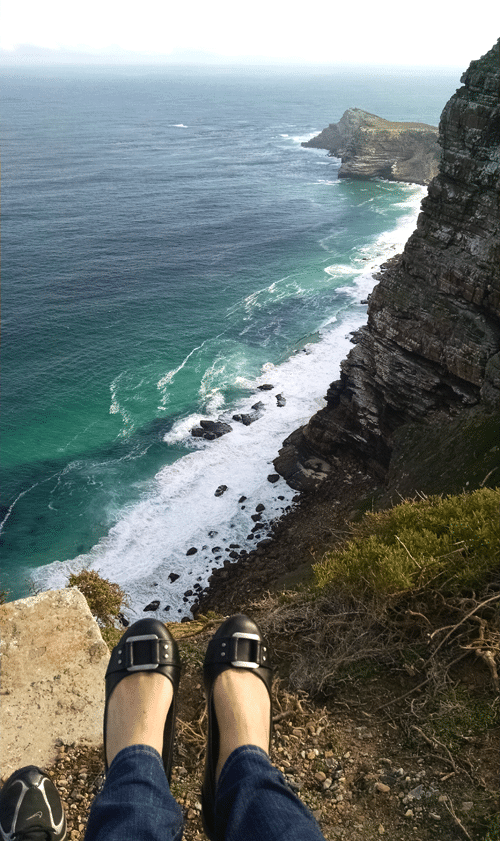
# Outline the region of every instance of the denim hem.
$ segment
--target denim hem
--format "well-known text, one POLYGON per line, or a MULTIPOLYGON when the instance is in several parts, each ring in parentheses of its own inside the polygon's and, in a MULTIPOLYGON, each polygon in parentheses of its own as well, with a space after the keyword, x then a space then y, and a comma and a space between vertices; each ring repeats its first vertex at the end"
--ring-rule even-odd
POLYGON ((162 773, 164 773, 164 768, 161 756, 157 750, 151 746, 146 744, 135 744, 121 749, 115 756, 107 770, 106 776, 110 775, 111 771, 115 765, 119 765, 121 761, 131 759, 136 756, 147 755, 155 759, 157 759, 161 767, 162 773))
POLYGON ((240 746, 231 753, 222 768, 217 785, 218 786, 223 782, 226 775, 230 772, 230 768, 233 764, 233 763, 238 761, 240 757, 246 754, 253 755, 266 759, 271 767, 273 767, 270 760, 269 756, 266 751, 255 745, 249 744, 247 745, 240 746))

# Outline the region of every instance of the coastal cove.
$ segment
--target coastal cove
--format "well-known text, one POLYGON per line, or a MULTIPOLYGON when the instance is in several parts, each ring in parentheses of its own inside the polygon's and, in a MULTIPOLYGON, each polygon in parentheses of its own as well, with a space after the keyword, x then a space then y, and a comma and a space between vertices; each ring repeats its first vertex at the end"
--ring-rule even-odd
POLYGON ((338 160, 299 145, 354 104, 390 119, 437 123, 444 103, 459 83, 459 73, 399 75, 395 77, 361 70, 309 73, 216 70, 58 69, 41 76, 18 70, 7 79, 8 136, 4 139, 4 433, 3 584, 13 598, 27 594, 31 580, 40 588, 64 585, 70 569, 88 564, 122 585, 131 598, 130 618, 158 599, 164 618, 187 616, 197 588, 205 585, 212 570, 242 548, 265 538, 269 524, 292 504, 295 493, 283 482, 268 482, 281 441, 324 404, 324 396, 351 346, 351 334, 363 325, 376 267, 399 251, 416 224, 423 187, 380 181, 357 183, 337 180, 338 160), (220 416, 234 428, 219 441, 196 441, 189 432, 202 419, 217 420, 220 416), (263 402, 262 416, 249 426, 233 421, 233 414, 249 413, 257 402, 263 402))

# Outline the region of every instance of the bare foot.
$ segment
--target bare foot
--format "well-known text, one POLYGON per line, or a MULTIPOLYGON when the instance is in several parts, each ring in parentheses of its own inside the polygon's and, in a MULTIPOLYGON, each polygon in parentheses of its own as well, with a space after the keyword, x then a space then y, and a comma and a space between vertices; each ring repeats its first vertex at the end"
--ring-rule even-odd
POLYGON ((126 747, 137 744, 150 745, 162 755, 164 725, 173 697, 173 687, 171 682, 165 675, 148 672, 136 672, 121 680, 112 693, 108 704, 106 734, 106 757, 109 766, 118 752, 126 747))
POLYGON ((220 736, 219 757, 216 770, 216 782, 217 782, 223 766, 229 756, 237 747, 249 744, 257 746, 269 752, 270 725, 270 698, 266 687, 261 679, 248 670, 234 668, 222 672, 214 681, 213 696, 220 736))

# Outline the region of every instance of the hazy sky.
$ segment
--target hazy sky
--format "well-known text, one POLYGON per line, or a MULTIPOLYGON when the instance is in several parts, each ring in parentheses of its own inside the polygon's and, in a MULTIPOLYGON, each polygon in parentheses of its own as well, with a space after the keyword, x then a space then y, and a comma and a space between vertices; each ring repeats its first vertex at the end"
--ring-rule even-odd
POLYGON ((65 0, 4 0, 0 26, 0 47, 10 50, 23 43, 55 49, 112 51, 118 49, 151 54, 168 54, 176 50, 201 50, 227 57, 323 63, 451 65, 464 68, 490 48, 500 33, 500 3, 496 0, 477 0, 464 6, 453 0, 420 0, 405 4, 400 0, 362 0, 338 3, 334 0, 294 3, 288 0, 158 0, 88 0, 84 3, 70 3, 65 0))

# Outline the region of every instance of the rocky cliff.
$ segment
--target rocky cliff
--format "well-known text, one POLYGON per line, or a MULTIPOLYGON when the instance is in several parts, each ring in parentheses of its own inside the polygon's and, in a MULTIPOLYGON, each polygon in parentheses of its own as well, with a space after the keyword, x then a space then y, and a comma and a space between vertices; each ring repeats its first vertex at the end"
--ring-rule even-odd
POLYGON ((338 178, 352 178, 365 179, 378 176, 390 180, 426 184, 437 174, 439 157, 438 136, 437 128, 423 123, 391 122, 357 108, 347 109, 338 123, 331 124, 318 135, 301 146, 327 149, 331 155, 342 159, 342 164, 338 174, 338 178))
POLYGON ((341 377, 327 390, 327 406, 287 440, 274 467, 295 488, 309 487, 329 470, 335 470, 335 459, 347 452, 357 457, 382 476, 390 463, 395 431, 408 422, 422 421, 444 424, 459 413, 480 406, 491 412, 500 403, 500 215, 499 211, 500 167, 499 43, 485 55, 472 63, 461 79, 463 85, 444 107, 439 128, 439 141, 442 151, 439 173, 431 182, 415 230, 402 253, 384 265, 369 301, 367 325, 354 336, 355 346, 341 366, 341 377), (315 458, 319 466, 317 474, 310 477, 315 458))

